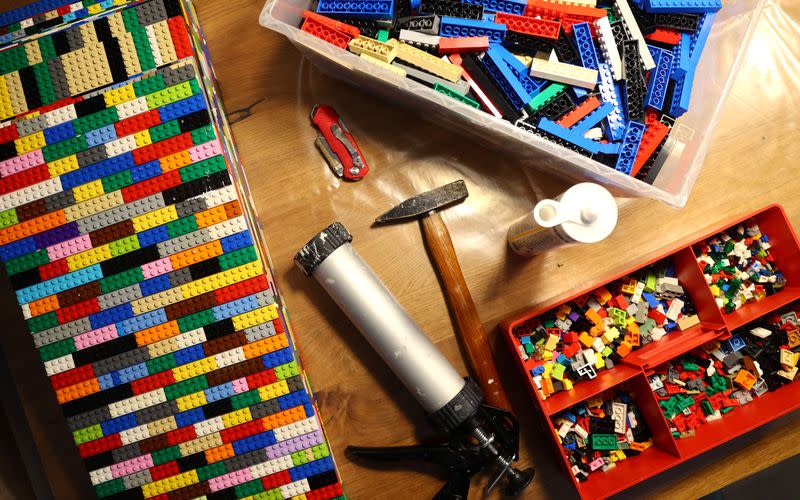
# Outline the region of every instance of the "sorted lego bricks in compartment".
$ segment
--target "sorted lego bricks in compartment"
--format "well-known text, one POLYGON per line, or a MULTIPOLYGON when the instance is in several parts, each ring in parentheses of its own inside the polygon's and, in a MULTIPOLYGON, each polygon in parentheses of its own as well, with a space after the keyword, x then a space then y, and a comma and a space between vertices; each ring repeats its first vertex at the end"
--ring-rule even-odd
POLYGON ((413 7, 407 0, 336 2, 318 1, 315 12, 305 11, 300 29, 345 50, 350 51, 392 73, 415 80, 465 104, 511 122, 523 129, 592 158, 619 172, 652 183, 664 162, 656 161, 676 119, 688 110, 695 73, 704 70, 698 64, 720 2, 662 2, 658 0, 566 3, 543 0, 492 2, 460 2, 453 0, 423 0, 413 7))
MULTIPOLYGON (((224 155, 193 59, 177 60, 193 54, 178 0, 151 0, 62 32, 97 37, 94 45, 77 48, 68 36, 48 35, 33 43, 62 47, 61 55, 5 74, 23 75, 23 92, 0 94, 12 114, 26 114, 0 127, 0 254, 37 349, 98 497, 147 498, 161 496, 181 498, 207 495, 326 498, 342 496, 341 485, 283 318, 265 263, 254 244, 252 223, 234 186, 228 158, 224 155), (62 96, 42 97, 46 74, 34 68, 60 67, 62 96), (84 61, 91 56, 95 65, 84 66, 84 83, 69 77, 77 60, 84 61)), ((0 60, 20 65, 13 49, 0 52, 0 60)))

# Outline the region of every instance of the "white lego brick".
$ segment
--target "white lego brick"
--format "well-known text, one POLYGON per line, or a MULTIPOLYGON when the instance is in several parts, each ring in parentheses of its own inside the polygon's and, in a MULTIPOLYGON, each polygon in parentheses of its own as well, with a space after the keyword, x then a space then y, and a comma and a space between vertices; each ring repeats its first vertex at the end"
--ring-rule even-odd
POLYGON ((118 105, 116 107, 118 115, 121 120, 140 114, 147 112, 149 109, 146 98, 143 96, 118 105))
POLYGON ((772 334, 773 333, 769 330, 765 328, 761 327, 757 327, 750 330, 750 333, 755 336, 761 338, 766 338, 772 334))
POLYGON ((215 190, 201 195, 201 198, 204 199, 209 207, 218 206, 227 203, 236 199, 237 195, 235 189, 231 184, 221 189, 215 190))
POLYGON ((48 376, 52 376, 58 373, 61 373, 75 368, 74 360, 71 354, 64 356, 55 359, 49 360, 44 363, 45 369, 48 376))
POLYGON ((161 66, 165 63, 159 47, 158 38, 152 25, 146 27, 147 36, 151 47, 156 67, 161 66))
POLYGON ((575 424, 572 429, 581 439, 587 439, 589 434, 583 427, 578 424, 575 424))
POLYGON ((400 40, 407 43, 419 43, 438 47, 441 37, 439 36, 422 33, 404 29, 401 29, 399 36, 400 40))
POLYGON ((610 65, 614 80, 620 80, 622 77, 622 62, 613 34, 608 17, 603 17, 594 22, 600 49, 605 61, 610 65))
POLYGON ((594 140, 599 140, 603 137, 603 133, 601 128, 599 127, 595 127, 590 129, 584 133, 584 137, 587 139, 594 140))
POLYGON ((140 441, 151 437, 149 430, 146 424, 144 424, 139 426, 129 429, 124 430, 120 432, 120 436, 122 444, 125 445, 140 441))
POLYGON ((108 405, 110 416, 114 418, 134 412, 158 404, 166 402, 167 398, 162 387, 157 390, 131 397, 108 405))
POLYGON ((623 403, 617 402, 612 402, 612 413, 611 417, 615 424, 615 432, 619 434, 624 434, 626 430, 627 422, 626 423, 627 409, 627 405, 623 403))
POLYGON ((558 432, 557 430, 558 435, 562 438, 566 437, 566 436, 571 429, 573 425, 570 421, 566 420, 559 426, 558 432))
POLYGON ((218 368, 229 366, 245 361, 246 357, 242 348, 240 347, 235 348, 235 349, 218 354, 214 356, 214 358, 218 368))
POLYGON ((253 478, 259 478, 280 472, 294 467, 294 465, 290 455, 286 455, 269 461, 251 466, 249 470, 253 478))
POLYGON ((632 38, 638 42, 639 52, 645 68, 646 72, 655 68, 655 63, 647 47, 646 42, 640 30, 637 22, 631 10, 627 0, 615 0, 615 4, 623 18, 623 19, 631 34, 632 38))
POLYGON ((311 491, 307 479, 303 479, 295 482, 280 486, 281 493, 284 498, 290 498, 295 497, 311 491))
POLYGON ((313 432, 319 429, 319 425, 317 420, 314 416, 297 422, 295 422, 273 429, 275 439, 280 442, 313 432))
POLYGON ((92 485, 96 485, 114 479, 110 466, 95 470, 89 472, 92 485))
POLYGON ((63 191, 60 178, 54 178, 9 193, 4 195, 0 196, 0 211, 5 210, 32 202, 63 191))
POLYGON ((223 238, 243 231, 247 229, 245 220, 243 216, 239 216, 208 227, 209 235, 214 240, 223 238))
POLYGON ((219 432, 225 429, 225 425, 221 415, 213 418, 193 424, 193 426, 198 437, 207 435, 219 432))
POLYGON ((684 302, 680 299, 673 299, 666 313, 667 318, 673 321, 677 321, 680 314, 684 306, 684 302))

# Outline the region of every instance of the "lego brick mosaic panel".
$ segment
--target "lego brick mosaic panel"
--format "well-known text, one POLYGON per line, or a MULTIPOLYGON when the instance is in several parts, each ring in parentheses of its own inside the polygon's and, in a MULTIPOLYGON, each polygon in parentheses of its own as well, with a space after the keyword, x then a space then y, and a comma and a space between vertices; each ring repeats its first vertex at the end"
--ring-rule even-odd
POLYGON ((248 206, 235 187, 233 163, 225 153, 208 104, 179 0, 151 0, 0 52, 0 110, 3 118, 18 117, 0 126, 0 257, 25 319, 30 350, 36 349, 69 428, 95 494, 101 498, 246 498, 333 498, 343 495, 339 480, 262 255, 257 251, 248 206))

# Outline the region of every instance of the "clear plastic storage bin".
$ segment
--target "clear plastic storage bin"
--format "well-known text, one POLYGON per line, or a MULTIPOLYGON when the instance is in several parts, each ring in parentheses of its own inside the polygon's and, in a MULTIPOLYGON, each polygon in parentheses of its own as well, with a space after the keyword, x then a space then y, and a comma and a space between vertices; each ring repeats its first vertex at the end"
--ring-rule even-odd
POLYGON ((618 196, 654 198, 676 207, 684 207, 702 165, 722 109, 749 42, 765 0, 727 0, 716 17, 711 34, 702 55, 694 82, 690 110, 678 120, 669 137, 678 141, 663 166, 654 184, 650 185, 558 145, 530 134, 505 121, 460 103, 408 78, 401 77, 300 30, 302 11, 313 10, 313 0, 268 0, 260 16, 260 24, 284 35, 315 64, 331 76, 351 83, 369 92, 389 98, 417 110, 428 119, 457 129, 501 151, 513 151, 526 164, 576 180, 592 180, 604 184, 618 196))

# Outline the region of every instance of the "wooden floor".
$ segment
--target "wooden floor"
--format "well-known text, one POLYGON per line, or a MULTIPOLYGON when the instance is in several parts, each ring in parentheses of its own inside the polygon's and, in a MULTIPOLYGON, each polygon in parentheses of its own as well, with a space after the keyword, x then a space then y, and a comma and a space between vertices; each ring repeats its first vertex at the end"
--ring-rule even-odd
MULTIPOLYGON (((748 57, 731 94, 702 171, 687 206, 680 211, 648 200, 623 200, 617 231, 599 245, 562 250, 530 260, 509 255, 504 239, 507 225, 541 198, 555 196, 568 186, 565 182, 515 164, 514 158, 482 147, 445 128, 420 120, 420 115, 362 93, 321 73, 281 36, 257 25, 262 0, 197 0, 197 5, 228 113, 268 245, 278 286, 283 295, 347 492, 354 499, 430 498, 442 482, 417 466, 414 470, 372 470, 351 462, 343 452, 345 445, 407 445, 432 436, 420 408, 316 283, 301 274, 292 264, 292 256, 317 230, 338 219, 355 235, 354 246, 411 314, 462 373, 466 373, 443 296, 416 223, 380 228, 369 227, 378 214, 413 194, 459 178, 466 179, 471 194, 464 204, 443 211, 467 280, 486 328, 496 333, 499 321, 511 314, 617 272, 658 253, 659 249, 698 230, 774 202, 783 203, 795 227, 800 228, 800 179, 796 162, 800 132, 797 117, 800 95, 792 73, 796 40, 782 41, 773 34, 798 30, 789 17, 800 20, 800 3, 789 0, 766 6, 748 57), (315 103, 331 103, 343 115, 370 164, 371 174, 357 185, 337 182, 313 145, 315 134, 307 115, 315 103)), ((664 498, 696 498, 797 453, 800 436, 800 414, 794 413, 638 486, 628 495, 664 498)), ((541 426, 506 350, 497 351, 502 381, 511 393, 513 408, 523 425, 522 465, 536 465, 537 475, 525 498, 571 498, 575 495, 541 426)), ((8 434, 0 433, 0 487, 21 498, 27 494, 8 434)), ((470 498, 481 497, 476 484, 470 498)))

